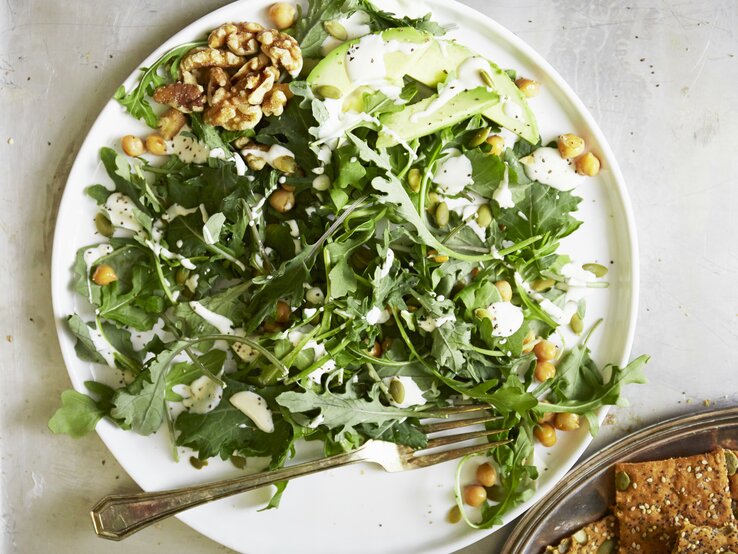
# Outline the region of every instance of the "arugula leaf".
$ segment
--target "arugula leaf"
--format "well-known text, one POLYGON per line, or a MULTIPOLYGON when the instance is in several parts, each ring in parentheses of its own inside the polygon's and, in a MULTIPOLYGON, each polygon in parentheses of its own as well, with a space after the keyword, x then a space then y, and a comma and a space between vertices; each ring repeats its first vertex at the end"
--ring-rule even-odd
POLYGON ((275 428, 273 433, 266 433, 258 429, 248 417, 232 405, 229 399, 239 391, 252 390, 269 400, 270 393, 262 389, 254 389, 239 382, 226 377, 223 397, 217 407, 205 414, 198 414, 185 412, 179 415, 175 422, 175 428, 178 432, 177 445, 191 448, 197 452, 200 459, 206 459, 213 456, 219 456, 226 460, 236 453, 242 457, 261 456, 270 456, 273 460, 281 458, 292 444, 293 431, 291 426, 280 417, 278 411, 273 413, 275 428))
POLYGON ((276 397, 277 403, 293 413, 303 413, 317 411, 322 417, 322 424, 332 429, 339 429, 339 436, 349 431, 356 426, 369 423, 380 424, 408 417, 417 417, 417 412, 412 409, 405 409, 383 405, 376 395, 367 400, 359 397, 351 387, 344 393, 335 393, 327 391, 321 395, 310 389, 303 392, 287 391, 276 397))
POLYGON ((93 431, 101 418, 107 415, 107 411, 101 408, 95 400, 74 390, 67 390, 61 393, 62 406, 56 411, 48 423, 49 429, 56 434, 66 434, 74 438, 79 438, 93 431))
POLYGON ((371 18, 372 30, 375 31, 399 27, 411 27, 437 36, 446 34, 446 29, 440 25, 431 20, 432 15, 430 12, 421 18, 398 17, 394 14, 385 11, 381 11, 368 0, 360 0, 361 9, 367 13, 371 18))
POLYGON ((207 41, 202 40, 186 43, 178 46, 167 52, 150 67, 141 69, 142 73, 136 86, 127 93, 123 84, 115 91, 114 98, 135 118, 144 120, 149 127, 154 128, 158 127, 158 117, 148 100, 157 88, 169 82, 177 81, 179 64, 184 56, 193 48, 207 45, 207 41))
POLYGON ((122 420, 136 432, 143 435, 148 435, 157 431, 164 420, 166 388, 166 377, 167 371, 173 360, 182 350, 187 343, 178 341, 155 357, 144 371, 128 386, 116 392, 113 401, 112 417, 122 420))
POLYGON ((321 47, 325 39, 329 36, 324 27, 324 22, 349 16, 358 9, 360 3, 356 0, 308 0, 308 9, 298 17, 294 36, 298 40, 303 57, 308 58, 318 58, 322 57, 321 47))

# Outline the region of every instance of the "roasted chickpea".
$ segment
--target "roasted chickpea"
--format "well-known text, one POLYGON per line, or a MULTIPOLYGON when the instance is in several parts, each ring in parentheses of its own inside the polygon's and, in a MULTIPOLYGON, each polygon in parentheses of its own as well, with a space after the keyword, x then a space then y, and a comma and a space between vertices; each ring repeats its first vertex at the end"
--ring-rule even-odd
POLYGON ((546 447, 550 447, 555 444, 557 439, 556 435, 556 431, 554 427, 549 423, 543 423, 536 426, 533 432, 536 438, 542 445, 546 447))
POLYGON ((533 350, 537 358, 541 361, 547 361, 555 359, 558 353, 558 348, 554 344, 546 340, 542 340, 536 344, 533 350))
POLYGON ((269 198, 269 205, 279 213, 284 213, 289 211, 294 207, 295 201, 295 197, 294 193, 280 188, 272 193, 269 198))
POLYGON ((145 151, 144 145, 143 141, 139 138, 135 136, 131 135, 127 135, 121 138, 121 146, 125 154, 129 156, 134 157, 141 156, 145 151))
POLYGON ((562 158, 575 158, 583 153, 585 148, 585 142, 583 138, 573 134, 563 134, 558 137, 557 144, 559 152, 562 158))
POLYGON ((514 82, 527 98, 531 98, 537 96, 540 92, 540 84, 536 81, 531 79, 525 78, 519 78, 514 82))
POLYGON ((476 477, 479 482, 485 487, 490 487, 496 484, 497 478, 497 474, 496 470, 494 466, 488 462, 478 465, 476 472, 476 477))
POLYGON ((167 146, 165 141, 161 135, 157 134, 150 134, 146 139, 145 145, 148 152, 154 155, 161 156, 166 155, 167 151, 167 146))
POLYGON ((503 153, 505 146, 504 139, 499 135, 492 135, 485 140, 491 147, 489 153, 494 155, 499 156, 503 153))
POLYGON ((541 382, 545 381, 552 378, 556 376, 556 369, 554 365, 549 361, 538 360, 535 367, 534 375, 537 380, 541 382))
POLYGON ((118 279, 116 274, 114 270, 110 265, 106 264, 102 264, 97 266, 94 272, 92 277, 92 281, 98 285, 103 286, 110 284, 118 279))
MULTIPOLYGON (((382 352, 384 353, 388 352, 391 348, 394 341, 391 337, 386 337, 382 340, 381 344, 382 352)), ((388 320, 391 321, 393 320, 388 320)))
POLYGON ((576 160, 576 169, 577 173, 588 176, 594 176, 599 173, 601 165, 600 160, 595 155, 590 152, 583 155, 576 160))
POLYGON ((289 28, 294 24, 296 17, 296 9, 293 4, 285 2, 278 2, 270 6, 268 10, 268 16, 277 29, 281 30, 289 28))
POLYGON ((563 431, 572 431, 578 429, 580 426, 580 419, 578 415, 573 413, 557 413, 554 418, 554 425, 556 429, 563 431))
POLYGON ((468 505, 474 507, 479 507, 487 500, 487 494, 486 490, 483 486, 475 484, 476 485, 469 485, 464 488, 463 495, 464 502, 468 505))
POLYGON ((279 323, 285 323, 289 321, 291 316, 291 309, 288 303, 282 300, 278 300, 276 305, 276 309, 275 320, 279 323))
POLYGON ((494 283, 501 297, 503 302, 509 302, 512 297, 512 290, 511 286, 509 282, 505 280, 500 280, 494 283))

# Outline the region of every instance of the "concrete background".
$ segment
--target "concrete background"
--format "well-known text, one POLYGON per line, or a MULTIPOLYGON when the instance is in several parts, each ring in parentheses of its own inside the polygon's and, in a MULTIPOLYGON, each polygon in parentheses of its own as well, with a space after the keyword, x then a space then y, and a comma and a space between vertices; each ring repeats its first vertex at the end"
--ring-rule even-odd
MULTIPOLYGON (((625 173, 640 235, 642 289, 638 328, 633 353, 651 353, 650 386, 629 389, 631 407, 617 409, 590 452, 634 429, 678 413, 700 410, 707 404, 738 404, 738 376, 733 349, 738 345, 738 240, 735 179, 738 174, 738 4, 733 0, 634 0, 630 2, 594 0, 464 0, 518 34, 544 56, 574 88, 602 127, 625 173)), ((226 3, 222 0, 155 0, 101 1, 5 0, 0 7, 0 314, 0 551, 24 553, 52 551, 60 553, 180 551, 196 553, 228 551, 172 519, 120 544, 104 543, 93 536, 86 511, 103 494, 136 488, 95 435, 76 441, 51 435, 45 425, 69 384, 57 345, 50 308, 49 263, 55 211, 70 165, 92 121, 120 82, 162 41, 195 19, 226 3)), ((466 554, 497 552, 505 530, 462 551, 466 554)))

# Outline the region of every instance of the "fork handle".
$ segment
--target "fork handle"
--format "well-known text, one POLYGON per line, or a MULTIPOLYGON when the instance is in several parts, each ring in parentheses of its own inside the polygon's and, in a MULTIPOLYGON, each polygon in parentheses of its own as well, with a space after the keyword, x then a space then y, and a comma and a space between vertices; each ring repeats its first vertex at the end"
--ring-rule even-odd
POLYGON ((185 488, 156 492, 147 492, 125 495, 108 495, 93 506, 90 512, 96 534, 100 537, 116 541, 121 540, 156 522, 160 521, 180 512, 205 503, 279 482, 364 460, 360 449, 350 452, 291 466, 277 470, 185 488))

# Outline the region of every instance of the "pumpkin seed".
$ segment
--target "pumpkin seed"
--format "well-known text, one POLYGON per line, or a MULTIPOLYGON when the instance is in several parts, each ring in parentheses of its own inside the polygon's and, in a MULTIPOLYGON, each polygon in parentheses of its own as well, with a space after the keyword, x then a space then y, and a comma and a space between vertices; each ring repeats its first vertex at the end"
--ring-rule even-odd
POLYGON ((190 271, 184 268, 179 268, 175 275, 175 281, 177 285, 184 285, 189 277, 190 271))
POLYGON ((102 236, 108 237, 112 237, 114 233, 114 228, 112 224, 106 216, 102 213, 98 213, 95 218, 94 222, 97 230, 102 236))
POLYGON ((483 204, 478 208, 476 216, 477 222, 478 225, 483 228, 487 228, 491 224, 492 220, 492 212, 490 206, 487 204, 483 204))
POLYGON ((335 20, 324 21, 324 27, 327 33, 333 37, 339 40, 344 41, 348 39, 348 33, 345 27, 339 22, 335 20))
POLYGON ((448 206, 445 202, 441 202, 436 206, 435 213, 435 217, 436 223, 438 227, 443 227, 447 225, 449 221, 449 211, 448 206))
POLYGON ((614 551, 615 545, 614 541, 611 539, 602 543, 598 549, 596 554, 612 554, 614 551))
POLYGON ((235 467, 239 469, 243 469, 246 465, 247 463, 247 459, 243 457, 235 455, 230 457, 230 461, 235 467))
POLYGON ((575 334, 580 335, 583 331, 583 322, 581 317, 576 313, 571 317, 570 324, 570 328, 575 334))
POLYGON ((389 391, 395 403, 400 404, 404 403, 405 397, 405 388, 402 382, 398 379, 395 378, 391 380, 389 387, 389 391))
POLYGON ((734 476, 738 470, 738 456, 733 452, 729 450, 725 450, 727 466, 727 471, 729 476, 734 476))
POLYGON ((428 195, 426 203, 426 209, 431 210, 438 204, 439 200, 439 196, 438 194, 434 192, 430 192, 428 195))
POLYGON ((585 530, 581 529, 572 535, 573 539, 578 543, 582 545, 586 545, 588 541, 588 536, 585 530))
POLYGON ((569 552, 571 545, 571 540, 567 538, 567 539, 562 540, 558 547, 558 550, 559 554, 565 554, 569 552))
POLYGON ((488 87, 494 89, 496 88, 494 83, 490 75, 487 71, 481 70, 480 69, 479 73, 482 79, 488 87))
POLYGON ((318 95, 324 98, 337 99, 342 96, 340 89, 334 86, 330 85, 322 85, 317 87, 316 91, 318 95))
POLYGON ((461 512, 458 506, 453 506, 449 511, 447 517, 447 521, 452 524, 458 523, 461 519, 461 512))
POLYGON ((631 480, 629 474, 623 471, 620 471, 615 474, 615 485, 617 490, 621 491, 625 491, 629 487, 631 480))
POLYGON ((608 272, 608 268, 600 264, 594 263, 586 263, 588 264, 583 264, 582 269, 583 269, 592 273, 598 278, 604 277, 608 272))
POLYGON ((280 156, 273 160, 272 164, 274 168, 284 173, 290 174, 294 173, 297 168, 296 160, 291 156, 280 156))
POLYGON ((554 280, 549 278, 543 279, 537 279, 531 284, 531 288, 536 292, 544 292, 550 289, 554 286, 555 282, 554 280))
POLYGON ((416 168, 412 168, 408 173, 408 184, 411 190, 416 193, 419 192, 421 184, 421 171, 416 168))
POLYGON ((475 148, 479 146, 485 142, 488 137, 490 132, 490 128, 483 128, 474 133, 474 134, 468 143, 468 148, 475 148))
POLYGON ((196 469, 201 469, 209 464, 207 460, 202 460, 194 456, 191 456, 189 460, 191 465, 196 469))

